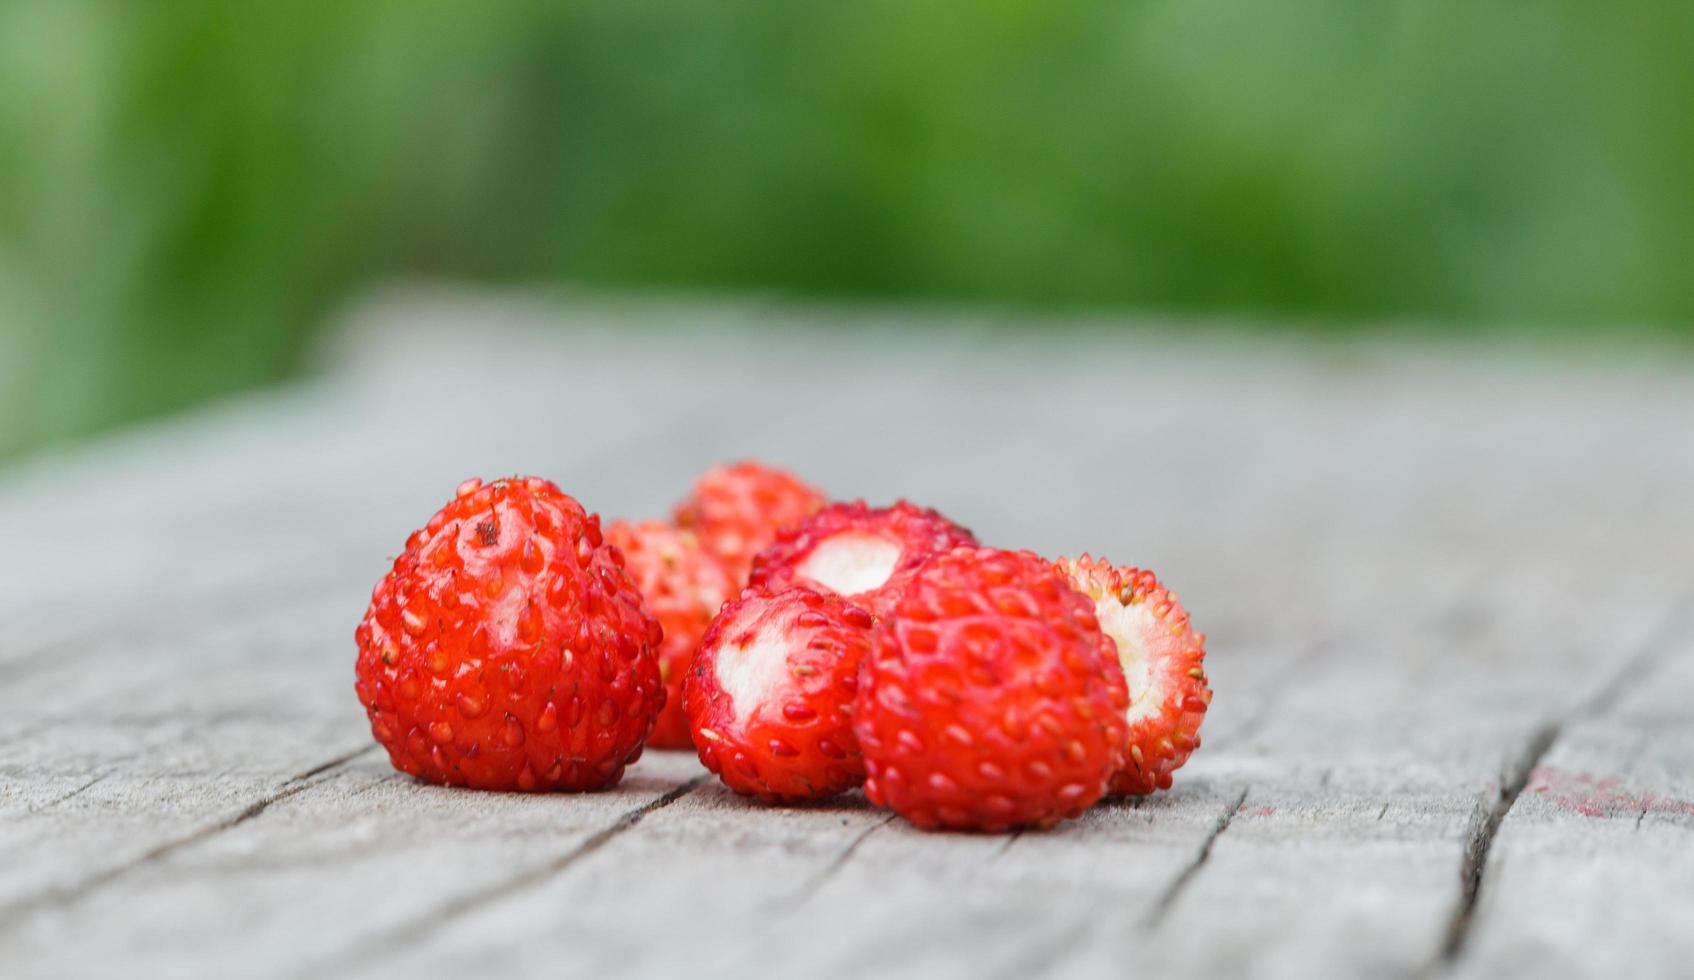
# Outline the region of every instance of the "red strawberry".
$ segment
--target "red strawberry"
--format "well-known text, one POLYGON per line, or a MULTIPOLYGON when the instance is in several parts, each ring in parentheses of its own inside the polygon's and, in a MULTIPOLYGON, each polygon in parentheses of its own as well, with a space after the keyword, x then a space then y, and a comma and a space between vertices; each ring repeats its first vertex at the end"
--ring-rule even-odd
POLYGON ((703 551, 692 533, 655 520, 632 524, 618 520, 606 526, 605 540, 622 552, 626 571, 638 586, 647 612, 657 618, 665 634, 658 649, 659 665, 667 693, 666 702, 647 746, 656 748, 692 750, 693 746, 683 705, 682 686, 690 659, 714 616, 734 591, 729 576, 717 559, 703 551))
POLYGON ((1131 700, 1126 714, 1128 754, 1123 768, 1114 778, 1110 789, 1115 793, 1144 795, 1172 786, 1172 775, 1199 745, 1198 731, 1212 696, 1203 666, 1205 636, 1192 630, 1187 612, 1150 572, 1111 564, 1084 555, 1079 559, 1062 559, 1055 565, 1092 601, 1103 631, 1113 640, 1131 700))
POLYGON ((820 799, 860 785, 865 774, 851 724, 860 667, 870 647, 871 614, 836 597, 796 588, 776 595, 750 590, 725 607, 710 627, 692 663, 685 687, 686 706, 700 760, 732 789, 773 803, 820 799))
POLYGON ((703 547, 722 561, 738 585, 745 583, 753 556, 769 544, 780 529, 799 523, 826 503, 824 495, 788 472, 748 460, 731 465, 712 467, 696 480, 691 495, 676 508, 674 516, 677 526, 695 531, 703 547))
POLYGON ((916 575, 876 635, 876 644, 861 685, 854 723, 869 774, 864 789, 873 803, 889 806, 920 828, 1001 831, 1023 826, 1045 827, 1081 813, 1104 793, 1109 779, 1123 762, 1127 692, 1110 643, 1098 626, 1091 603, 1045 560, 1026 552, 962 548, 933 560, 916 575))
POLYGON ((639 755, 665 698, 655 649, 662 635, 621 566, 617 550, 603 544, 598 519, 549 481, 515 478, 485 485, 474 479, 461 484, 454 498, 408 539, 404 551, 373 590, 371 604, 357 630, 357 690, 377 739, 398 769, 425 781, 493 790, 584 790, 611 786, 639 755))
POLYGON ((773 590, 801 586, 836 593, 866 605, 873 613, 884 616, 903 588, 926 561, 955 547, 977 544, 971 532, 934 511, 899 500, 892 507, 872 508, 861 502, 831 504, 801 524, 785 531, 755 559, 749 587, 773 590))

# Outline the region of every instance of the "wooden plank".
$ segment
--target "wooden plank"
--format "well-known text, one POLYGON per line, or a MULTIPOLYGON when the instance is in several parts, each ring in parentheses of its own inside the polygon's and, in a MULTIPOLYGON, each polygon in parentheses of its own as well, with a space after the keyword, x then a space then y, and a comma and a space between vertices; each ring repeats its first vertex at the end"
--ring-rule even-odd
MULTIPOLYGON (((502 897, 362 965, 372 973, 468 969, 521 970, 527 954, 524 938, 550 928, 566 930, 552 948, 575 971, 614 967, 656 972, 684 968, 713 975, 743 975, 752 969, 786 973, 891 971, 903 975, 973 975, 986 966, 1032 967, 1076 938, 1078 925, 1099 925, 1099 908, 1113 908, 1127 929, 1156 914, 1195 865, 1204 845, 1241 803, 1245 782, 1199 776, 1186 779, 1178 792, 1144 803, 1114 803, 1053 834, 1027 834, 1013 840, 926 835, 862 809, 767 810, 732 798, 715 786, 684 799, 566 875, 502 897), (557 923, 560 908, 581 910, 579 920, 557 923), (673 944, 654 945, 650 935, 671 937, 673 944)), ((1427 575, 1403 593, 1414 608, 1417 592, 1430 592, 1425 616, 1437 617, 1465 582, 1427 575)), ((1249 633, 1239 638, 1250 658, 1282 659, 1249 633)), ((1268 618, 1272 610, 1248 598, 1240 609, 1268 618)))
POLYGON ((39 908, 2 935, 11 975, 112 975, 142 966, 149 975, 222 977, 308 968, 318 959, 346 954, 352 944, 380 940, 386 932, 426 917, 448 920, 454 903, 499 894, 527 875, 554 873, 666 804, 701 771, 693 760, 672 758, 641 764, 616 790, 562 799, 550 796, 481 796, 415 784, 387 769, 386 760, 367 755, 272 802, 260 817, 235 823, 130 867, 125 874, 75 896, 75 901, 39 908), (101 924, 98 941, 88 940, 89 923, 101 924))
POLYGON ((306 790, 294 777, 369 743, 350 692, 350 636, 371 583, 407 530, 451 491, 467 462, 529 452, 553 462, 536 468, 631 472, 624 455, 663 451, 687 413, 746 397, 693 390, 646 400, 575 438, 546 439, 555 418, 587 417, 623 392, 608 377, 569 387, 547 384, 561 363, 529 364, 515 354, 491 378, 451 386, 465 359, 439 350, 435 358, 381 361, 401 379, 376 371, 271 400, 250 418, 174 427, 164 446, 146 434, 102 461, 104 482, 93 486, 72 479, 91 464, 74 455, 10 481, 0 515, 36 536, 56 535, 50 554, 68 567, 93 562, 89 576, 20 583, 19 608, 54 628, 6 651, 0 704, 11 730, 0 745, 0 771, 8 775, 0 854, 9 859, 0 916, 55 909, 127 872, 251 819, 280 794, 306 790), (452 394, 422 408, 383 395, 401 384, 443 388, 452 394), (507 426, 485 436, 481 406, 496 397, 529 425, 507 426), (74 618, 58 615, 68 597, 116 596, 112 609, 82 602, 74 618), (395 504, 430 485, 429 472, 440 477, 427 503, 395 504), (373 446, 395 456, 369 481, 373 446), (108 551, 122 559, 111 569, 91 559, 108 551), (113 484, 129 492, 105 507, 113 484), (463 447, 458 453, 440 453, 440 442, 463 447))
POLYGON ((1555 974, 1676 976, 1694 959, 1694 872, 1694 646, 1694 602, 1670 630, 1662 633, 1616 695, 1568 719, 1504 819, 1491 851, 1469 940, 1458 953, 1458 975, 1477 977, 1545 976, 1555 974))
MULTIPOLYGON (((1317 770, 1326 760, 1305 746, 1266 761, 1257 745, 1198 763, 1176 792, 1136 806, 1107 806, 1056 833, 1006 840, 923 835, 873 814, 808 811, 761 811, 722 794, 689 797, 567 875, 488 904, 369 965, 372 972, 518 968, 524 961, 525 942, 565 908, 583 911, 551 949, 573 968, 691 968, 719 976, 765 967, 783 972, 887 970, 900 975, 973 975, 992 967, 1012 976, 1067 954, 1100 969, 1140 953, 1108 941, 1121 932, 1129 945, 1159 942, 1165 918, 1187 901, 1182 885, 1196 886, 1203 849, 1227 819, 1258 825, 1241 831, 1291 865, 1290 840, 1314 837, 1339 849, 1333 871, 1360 866, 1389 873, 1382 890, 1422 883, 1368 921, 1370 936, 1393 931, 1407 906, 1425 909, 1423 942, 1402 943, 1414 963, 1427 954, 1452 905, 1466 829, 1496 756, 1482 746, 1464 766, 1474 779, 1457 794, 1439 769, 1386 785, 1373 760, 1386 750, 1375 744, 1350 747, 1353 768, 1338 776, 1317 770), (1425 852, 1398 876, 1382 852, 1406 851, 1407 838, 1425 852), (1385 824, 1378 800, 1403 809, 1385 824), (649 935, 670 936, 675 945, 651 945, 649 935), (814 831, 796 841, 796 827, 814 831)), ((1312 931, 1324 955, 1365 953, 1344 928, 1333 934, 1312 931)), ((1191 970, 1228 967, 1233 957, 1170 941, 1194 961, 1191 970)), ((1340 895, 1333 902, 1297 899, 1339 914, 1347 905, 1340 895)), ((1278 876, 1254 875, 1252 885, 1267 888, 1278 876)), ((1300 881, 1293 868, 1277 867, 1283 881, 1300 881)), ((1276 745, 1287 733, 1272 730, 1263 744, 1276 745)), ((1350 672, 1337 686, 1359 688, 1350 672)))
POLYGON ((339 596, 317 602, 289 604, 261 616, 159 643, 108 644, 11 681, 0 692, 0 711, 31 724, 0 744, 0 768, 8 787, 0 806, 0 855, 8 871, 0 883, 0 920, 8 921, 30 907, 56 905, 165 848, 171 848, 242 817, 252 808, 310 783, 296 777, 369 744, 358 728, 349 672, 315 673, 289 661, 303 649, 345 650, 355 603, 339 596))
MULTIPOLYGON (((0 951, 12 975, 417 972, 622 968, 1023 975, 1036 969, 1293 974, 1438 969, 1469 843, 1538 747, 1535 735, 1627 657, 1687 571, 1665 540, 1694 540, 1694 459, 1670 452, 1694 407, 1690 372, 1627 361, 1580 365, 1386 345, 1338 350, 1221 335, 1005 332, 983 317, 950 318, 928 333, 904 330, 906 313, 852 317, 792 308, 521 304, 429 295, 391 301, 366 314, 327 381, 37 466, 0 482, 0 535, 53 550, 43 565, 0 569, 0 862, 0 951), (636 514, 661 512, 700 465, 753 452, 788 463, 839 493, 882 500, 904 493, 972 523, 987 540, 1054 553, 1090 548, 1160 568, 1214 635, 1210 663, 1219 695, 1202 751, 1171 795, 1098 809, 1060 832, 1006 839, 925 836, 856 804, 768 811, 701 784, 688 757, 650 758, 616 793, 541 799, 441 791, 393 777, 372 753, 349 688, 350 629, 387 552, 469 471, 539 470, 596 505, 636 514), (770 333, 779 323, 845 327, 770 333)), ((1503 816, 1463 968, 1523 955, 1510 929, 1496 934, 1491 892, 1512 908, 1516 807, 1503 816)), ((1677 813, 1648 809, 1666 843, 1687 838, 1677 813)), ((1687 752, 1688 733, 1671 727, 1666 752, 1687 752)), ((1648 782, 1648 792, 1686 800, 1678 784, 1648 782)), ((1610 758, 1580 771, 1627 777, 1610 758)))

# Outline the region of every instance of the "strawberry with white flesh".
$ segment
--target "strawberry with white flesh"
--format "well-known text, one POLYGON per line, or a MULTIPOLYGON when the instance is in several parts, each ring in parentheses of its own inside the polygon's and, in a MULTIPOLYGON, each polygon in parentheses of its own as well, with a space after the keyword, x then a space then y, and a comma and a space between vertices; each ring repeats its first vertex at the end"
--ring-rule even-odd
POLYGON ((774 594, 750 590, 725 606, 706 633, 692 661, 684 686, 685 708, 699 758, 732 790, 771 802, 799 802, 826 798, 862 784, 864 765, 851 724, 861 665, 869 652, 873 622, 870 613, 835 596, 800 588, 774 594))
POLYGON ((1172 775, 1200 745, 1198 732, 1212 697, 1204 669, 1205 635, 1194 631, 1180 602, 1149 571, 1116 566, 1085 554, 1079 559, 1062 559, 1055 563, 1077 589, 1093 600, 1101 629, 1114 641, 1129 693, 1127 754, 1123 767, 1111 781, 1110 792, 1142 796, 1172 786, 1172 775))
POLYGON ((829 505, 798 525, 782 532, 754 561, 749 587, 773 591, 799 586, 839 595, 862 605, 878 616, 885 616, 922 565, 930 559, 960 546, 974 546, 977 542, 970 531, 933 510, 919 507, 902 500, 888 507, 871 508, 862 501, 829 505))

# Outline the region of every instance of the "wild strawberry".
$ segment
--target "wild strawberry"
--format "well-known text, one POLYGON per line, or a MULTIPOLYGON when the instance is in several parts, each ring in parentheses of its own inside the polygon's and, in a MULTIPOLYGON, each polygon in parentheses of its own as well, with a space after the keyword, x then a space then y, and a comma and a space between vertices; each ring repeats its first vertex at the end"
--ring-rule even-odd
POLYGON ((909 580, 926 561, 953 548, 977 543, 972 533, 933 510, 917 507, 903 500, 885 508, 870 508, 862 501, 830 505, 802 523, 779 534, 775 542, 755 558, 749 587, 773 590, 801 586, 837 593, 864 605, 877 615, 884 615, 909 580))
POLYGON ((658 648, 659 666, 668 697, 647 745, 657 749, 694 749, 683 705, 682 686, 690 659, 716 613, 734 591, 728 574, 717 559, 703 551, 692 533, 658 521, 635 523, 614 521, 605 528, 605 540, 623 553, 625 569, 640 591, 646 611, 658 620, 665 634, 658 648))
POLYGON ((851 723, 859 671, 870 645, 871 614, 836 597, 796 588, 776 595, 749 590, 725 607, 710 627, 692 663, 685 687, 686 707, 700 760, 732 789, 773 803, 820 799, 860 785, 864 771, 851 723))
POLYGON ((674 518, 677 525, 695 532, 704 548, 721 560, 738 586, 745 584, 753 556, 769 544, 780 529, 799 523, 826 503, 824 495, 788 472, 750 461, 710 468, 696 480, 690 496, 676 507, 674 518))
POLYGON ((661 628, 642 608, 640 595, 624 573, 616 550, 602 542, 599 519, 548 481, 515 477, 485 485, 474 479, 460 485, 454 498, 408 539, 404 551, 374 589, 369 608, 357 629, 357 693, 369 716, 373 734, 398 769, 425 781, 495 790, 584 790, 612 786, 639 755, 665 698, 656 653, 661 628))
POLYGON ((1103 631, 1113 640, 1131 699, 1125 717, 1127 725, 1126 763, 1112 781, 1111 792, 1143 795, 1172 786, 1172 775, 1200 744, 1198 731, 1212 696, 1203 666, 1205 636, 1192 630, 1188 614, 1151 572, 1113 565, 1084 555, 1079 559, 1062 559, 1056 565, 1092 601, 1103 631))
POLYGON ((1090 603, 1049 562, 1030 553, 961 548, 931 561, 914 577, 881 627, 861 684, 854 726, 866 761, 866 795, 922 828, 1002 831, 1021 826, 1045 827, 1079 814, 1101 796, 1124 756, 1126 691, 1110 642, 1101 631, 1090 603))

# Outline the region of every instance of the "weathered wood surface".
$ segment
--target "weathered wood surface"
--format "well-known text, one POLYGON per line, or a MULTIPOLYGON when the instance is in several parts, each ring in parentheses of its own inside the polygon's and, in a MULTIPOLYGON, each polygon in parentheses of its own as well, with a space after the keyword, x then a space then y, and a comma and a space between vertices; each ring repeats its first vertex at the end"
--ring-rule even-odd
POLYGON ((1672 354, 1371 341, 1336 345, 1070 322, 1014 331, 988 317, 817 310, 769 304, 631 304, 410 292, 364 307, 318 380, 109 439, 13 470, 0 486, 0 853, 0 975, 33 976, 455 976, 467 973, 954 976, 1097 975, 1419 976, 1686 975, 1694 944, 1694 360, 1672 354), (351 695, 352 628, 389 556, 465 475, 540 472, 608 514, 659 514, 706 463, 744 454, 788 463, 843 496, 909 496, 949 511, 990 541, 1055 553, 1090 549, 1161 570, 1209 634, 1216 698, 1201 751, 1166 795, 1104 804, 1062 829, 1003 838, 923 835, 852 797, 830 807, 765 809, 728 794, 686 755, 654 753, 614 792, 552 797, 489 795, 420 786, 388 770, 351 695))

